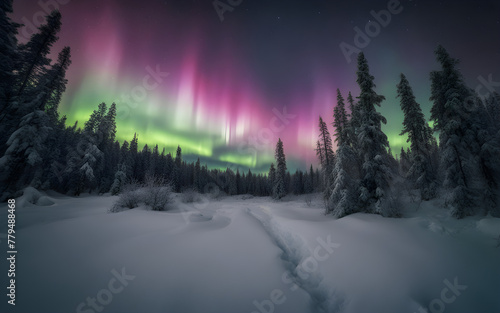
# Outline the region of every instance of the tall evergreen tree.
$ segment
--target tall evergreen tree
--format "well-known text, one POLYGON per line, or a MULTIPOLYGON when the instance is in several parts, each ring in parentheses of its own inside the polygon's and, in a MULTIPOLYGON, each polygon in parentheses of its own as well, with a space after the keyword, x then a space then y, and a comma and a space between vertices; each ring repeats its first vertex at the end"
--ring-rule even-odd
POLYGON ((348 94, 347 101, 349 105, 350 114, 349 125, 348 124, 349 131, 348 133, 350 138, 350 142, 355 152, 358 148, 357 137, 357 133, 359 132, 359 128, 361 124, 361 118, 360 105, 356 104, 350 91, 348 94))
POLYGON ((201 184, 201 170, 200 159, 198 158, 195 165, 194 171, 194 175, 193 179, 194 183, 194 187, 196 191, 201 192, 203 188, 203 187, 201 184))
POLYGON ((362 52, 358 56, 358 61, 357 82, 360 88, 360 92, 358 105, 361 115, 359 130, 357 135, 362 165, 361 192, 360 197, 367 211, 371 211, 386 216, 393 216, 398 214, 395 209, 388 205, 388 195, 391 177, 391 171, 388 165, 387 149, 389 148, 387 137, 383 132, 381 128, 381 124, 387 121, 376 109, 385 98, 374 91, 375 85, 373 81, 374 77, 370 74, 368 64, 362 52))
POLYGON ((326 204, 326 212, 331 213, 338 218, 353 213, 357 210, 357 192, 358 188, 356 180, 357 172, 356 159, 355 154, 350 145, 349 128, 349 122, 345 108, 344 100, 339 90, 337 88, 337 105, 334 110, 334 124, 336 139, 338 146, 336 157, 336 161, 331 174, 332 185, 330 195, 326 204))
POLYGON ((182 150, 180 146, 179 145, 176 151, 176 155, 174 163, 173 172, 173 187, 176 193, 181 191, 182 181, 182 150))
POLYGON ((323 120, 320 116, 319 118, 319 124, 320 136, 319 134, 320 139, 319 141, 321 149, 320 150, 323 157, 322 164, 321 164, 324 170, 330 169, 334 162, 334 156, 332 139, 328 130, 327 124, 323 120))
POLYGON ((59 54, 57 63, 53 65, 44 78, 45 90, 45 93, 40 105, 37 109, 45 111, 53 121, 58 120, 58 107, 61 100, 62 96, 66 89, 67 82, 66 75, 67 70, 71 64, 71 51, 69 47, 65 47, 59 54))
POLYGON ((328 199, 330 195, 332 182, 331 175, 335 161, 334 156, 332 139, 328 130, 327 124, 323 120, 320 116, 319 121, 320 138, 318 147, 321 164, 322 176, 323 180, 324 192, 324 199, 328 199))
POLYGON ((286 173, 287 168, 286 165, 286 160, 284 152, 283 143, 280 138, 279 139, 276 145, 275 153, 276 165, 277 163, 276 170, 276 176, 274 181, 273 190, 273 198, 277 199, 281 199, 283 197, 287 194, 286 173))
POLYGON ((451 209, 451 215, 460 218, 473 214, 474 208, 479 203, 478 184, 477 178, 481 176, 477 158, 481 149, 481 141, 478 137, 478 130, 479 120, 475 106, 471 106, 469 102, 473 98, 470 89, 466 87, 461 74, 457 66, 459 61, 451 57, 442 46, 438 46, 435 52, 438 61, 441 65, 441 70, 431 72, 431 99, 433 103, 431 110, 431 118, 434 122, 435 130, 439 132, 441 151, 441 166, 444 172, 444 186, 448 191, 446 203, 451 209))
POLYGON ((17 48, 17 30, 20 25, 12 22, 8 14, 13 12, 12 9, 12 4, 13 0, 5 0, 0 2, 0 117, 10 102, 13 92, 13 88, 15 85, 15 71, 19 56, 17 48))
POLYGON ((315 151, 320 163, 320 165, 324 164, 325 157, 324 154, 322 146, 319 140, 316 143, 316 147, 315 151))
POLYGON ((39 32, 33 35, 28 43, 20 45, 19 49, 21 54, 22 65, 20 67, 18 75, 18 84, 17 95, 19 96, 24 94, 33 95, 31 88, 36 88, 42 80, 44 75, 47 73, 47 68, 50 64, 50 60, 48 57, 51 48, 58 39, 57 34, 59 32, 61 25, 61 14, 57 11, 53 11, 47 18, 47 23, 40 26, 39 28, 39 32))
POLYGON ((349 122, 347 113, 345 107, 344 99, 339 89, 337 89, 337 105, 334 109, 334 120, 333 125, 335 130, 334 134, 336 138, 335 140, 338 145, 345 143, 350 146, 349 127, 349 122))
MULTIPOLYGON (((400 99, 400 104, 404 114, 403 129, 400 135, 408 134, 408 138, 407 142, 411 143, 410 166, 409 171, 405 174, 415 185, 420 191, 422 200, 428 200, 434 197, 437 186, 436 179, 436 169, 432 167, 432 164, 430 155, 434 138, 432 136, 432 130, 428 125, 422 112, 420 106, 416 101, 411 87, 404 74, 401 74, 401 78, 397 88, 397 95, 400 99)), ((401 156, 403 160, 403 153, 401 156)))
POLYGON ((268 179, 267 183, 268 187, 268 192, 266 192, 270 195, 273 195, 273 191, 276 179, 276 171, 274 163, 271 163, 270 168, 268 174, 268 179))

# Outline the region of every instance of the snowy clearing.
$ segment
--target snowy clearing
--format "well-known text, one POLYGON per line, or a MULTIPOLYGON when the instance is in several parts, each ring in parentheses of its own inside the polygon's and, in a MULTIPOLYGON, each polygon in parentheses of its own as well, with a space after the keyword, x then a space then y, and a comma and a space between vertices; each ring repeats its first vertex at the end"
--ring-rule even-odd
MULTIPOLYGON (((76 198, 49 193, 43 194, 38 206, 23 198, 17 199, 17 238, 16 305, 14 311, 8 311, 5 298, 0 307, 0 312, 117 312, 245 312, 280 313, 335 312, 358 313, 422 312, 425 307, 431 312, 481 313, 500 312, 500 246, 500 218, 474 216, 459 220, 450 218, 447 210, 440 207, 439 202, 409 203, 403 211, 404 218, 394 219, 359 213, 340 219, 324 215, 321 196, 317 194, 309 206, 303 197, 287 197, 284 201, 274 202, 268 197, 235 196, 185 205, 177 193, 171 211, 157 212, 142 207, 117 213, 107 213, 117 196, 84 196, 76 198)), ((0 240, 5 248, 6 223, 2 223, 0 240)), ((1 220, 6 221, 6 204, 2 204, 1 220)), ((2 258, 1 269, 8 269, 6 259, 2 258)))

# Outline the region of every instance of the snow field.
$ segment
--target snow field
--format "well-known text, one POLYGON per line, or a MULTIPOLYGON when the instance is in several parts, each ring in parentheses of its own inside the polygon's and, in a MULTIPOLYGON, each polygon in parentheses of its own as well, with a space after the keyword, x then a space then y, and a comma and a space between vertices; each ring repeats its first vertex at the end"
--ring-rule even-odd
MULTIPOLYGON (((34 205, 20 198, 17 212, 17 304, 14 312, 104 312, 246 312, 250 313, 365 312, 421 312, 425 307, 430 312, 500 312, 500 301, 497 296, 500 289, 499 249, 500 219, 476 216, 458 220, 449 217, 437 202, 424 202, 418 207, 410 202, 403 212, 405 218, 393 219, 367 214, 356 214, 341 219, 325 216, 318 196, 309 207, 302 197, 288 197, 283 201, 275 202, 268 198, 229 197, 192 204, 181 203, 177 196, 172 211, 156 212, 147 210, 143 207, 112 214, 106 212, 118 197, 102 196, 86 196, 75 198, 50 193, 41 195, 55 204, 47 206, 34 205), (124 273, 129 278, 124 285, 117 277, 124 273)), ((0 220, 6 221, 6 205, 2 204, 0 220)), ((0 312, 9 312, 4 301, 0 305, 0 312)), ((6 223, 1 223, 0 234, 6 232, 6 223)), ((0 267, 6 269, 6 260, 0 259, 0 267)))

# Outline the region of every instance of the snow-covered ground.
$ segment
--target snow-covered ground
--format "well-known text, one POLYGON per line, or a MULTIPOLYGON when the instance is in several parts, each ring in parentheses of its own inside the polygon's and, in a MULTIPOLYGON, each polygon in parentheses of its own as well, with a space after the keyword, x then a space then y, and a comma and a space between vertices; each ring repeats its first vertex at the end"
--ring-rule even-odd
MULTIPOLYGON (((297 313, 317 312, 378 313, 428 312, 483 313, 500 313, 500 219, 479 216, 456 220, 449 217, 446 209, 441 208, 439 202, 409 203, 403 211, 405 218, 393 219, 367 214, 356 214, 340 219, 324 215, 320 195, 315 195, 310 205, 304 200, 311 196, 289 197, 281 202, 247 196, 236 196, 185 205, 178 194, 170 212, 149 211, 142 207, 117 213, 106 213, 118 197, 106 196, 84 196, 76 198, 50 193, 35 205, 18 198, 17 218, 16 307, 8 306, 6 294, 0 304, 0 312, 45 313, 79 312, 210 313, 270 312, 297 313)), ((0 215, 0 237, 2 250, 6 251, 7 205, 2 203, 0 215)), ((0 261, 0 273, 5 291, 8 266, 4 256, 0 261)))

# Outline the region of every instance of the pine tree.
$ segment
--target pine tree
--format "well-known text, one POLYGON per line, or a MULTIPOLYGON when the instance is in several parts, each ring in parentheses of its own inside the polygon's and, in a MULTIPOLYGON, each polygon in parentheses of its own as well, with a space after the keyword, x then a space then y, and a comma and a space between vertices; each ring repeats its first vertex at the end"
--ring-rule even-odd
POLYGON ((181 191, 182 177, 182 150, 180 146, 179 145, 176 151, 176 155, 174 163, 173 172, 173 187, 175 192, 179 192, 181 191))
POLYGON ((319 140, 316 143, 316 147, 315 152, 316 150, 316 155, 317 155, 320 162, 320 165, 324 164, 324 160, 325 160, 323 149, 321 144, 319 140))
POLYGON ((0 160, 0 166, 3 170, 0 179, 3 190, 1 190, 4 194, 3 198, 20 189, 30 182, 38 171, 40 165, 42 161, 42 157, 45 148, 44 143, 49 133, 50 129, 48 126, 48 118, 46 114, 39 110, 37 110, 24 116, 20 123, 20 127, 12 134, 7 142, 8 149, 0 160))
POLYGON ((410 151, 406 152, 402 146, 399 159, 399 171, 403 177, 406 177, 411 166, 409 157, 410 151))
POLYGON ((7 72, 0 73, 6 79, 0 83, 8 83, 9 86, 1 87, 0 96, 5 100, 0 107, 0 153, 3 154, 2 164, 7 167, 1 178, 4 189, 23 187, 27 184, 31 184, 35 187, 41 187, 43 178, 46 171, 43 167, 45 157, 49 156, 45 142, 59 119, 49 119, 44 106, 48 93, 51 91, 48 84, 49 79, 58 76, 48 71, 50 47, 57 39, 55 35, 60 27, 60 14, 55 13, 48 17, 48 23, 39 28, 40 32, 34 35, 27 44, 20 46, 16 53, 15 48, 15 40, 11 37, 16 33, 17 24, 12 24, 5 14, 12 11, 12 4, 10 0, 2 4, 1 24, 2 30, 0 34, 5 51, 2 49, 2 64, 0 68, 7 72), (29 81, 29 92, 21 93, 26 86, 29 81), (37 48, 31 52, 29 48, 37 48))
POLYGON ((275 185, 276 179, 276 170, 274 164, 275 163, 271 163, 270 168, 268 174, 268 179, 267 183, 268 189, 267 193, 270 195, 273 195, 273 190, 275 185))
POLYGON ((287 169, 286 164, 286 160, 283 147, 283 143, 280 138, 279 139, 276 145, 275 156, 277 166, 276 167, 276 175, 273 188, 273 199, 280 199, 287 194, 286 171, 287 169))
POLYGON ((203 188, 201 184, 201 172, 200 159, 198 158, 195 165, 194 171, 194 175, 193 179, 194 183, 194 187, 196 191, 201 192, 203 188))
POLYGON ((67 70, 71 64, 71 51, 69 47, 65 47, 59 54, 57 63, 52 66, 52 67, 43 78, 44 82, 40 82, 45 85, 45 93, 40 105, 37 109, 45 111, 54 122, 58 119, 58 107, 61 100, 62 96, 66 89, 67 82, 66 75, 67 70))
POLYGON ((16 78, 14 73, 19 56, 17 49, 17 30, 20 25, 16 23, 13 23, 7 13, 12 13, 12 0, 0 1, 0 117, 8 105, 10 104, 13 93, 13 88, 16 78))
POLYGON ((431 147, 433 140, 431 127, 430 129, 421 110, 420 106, 416 101, 411 87, 404 74, 401 74, 401 78, 400 82, 397 86, 397 95, 400 99, 400 104, 404 114, 403 129, 400 135, 408 134, 408 138, 407 142, 411 142, 410 167, 406 175, 414 184, 414 186, 420 190, 421 199, 428 200, 434 197, 437 186, 436 181, 436 169, 432 168, 432 163, 430 157, 431 147))
POLYGON ((328 130, 327 124, 323 120, 320 116, 319 119, 320 139, 319 141, 322 153, 323 159, 321 164, 324 170, 330 169, 334 162, 334 156, 332 139, 328 130))
POLYGON ((139 155, 138 146, 138 135, 134 132, 134 136, 130 143, 129 150, 131 165, 130 170, 131 168, 131 176, 134 180, 138 181, 141 175, 140 172, 139 160, 138 153, 139 155))
POLYGON ((348 94, 347 101, 349 104, 349 109, 351 113, 350 116, 348 128, 349 130, 348 132, 350 139, 349 139, 353 149, 356 151, 358 150, 357 135, 358 131, 359 133, 359 128, 361 124, 361 117, 360 106, 354 102, 353 96, 352 95, 350 91, 348 94))
POLYGON ((59 32, 61 25, 61 14, 57 11, 53 11, 47 18, 47 24, 41 25, 39 28, 39 33, 34 34, 28 43, 20 46, 23 64, 19 73, 19 87, 16 94, 20 95, 24 93, 26 88, 37 85, 39 79, 46 71, 46 66, 50 65, 50 61, 47 56, 50 52, 50 49, 58 39, 56 34, 59 32))
POLYGON ((236 172, 235 178, 236 194, 240 194, 243 193, 242 188, 242 182, 241 184, 242 178, 238 168, 236 172))
POLYGON ((324 199, 328 199, 330 195, 332 187, 331 188, 332 183, 331 176, 335 160, 334 161, 334 156, 332 139, 328 130, 327 124, 323 120, 320 116, 319 121, 320 138, 318 146, 320 153, 320 157, 322 173, 323 178, 324 194, 324 199))
POLYGON ((349 214, 354 213, 357 209, 356 191, 359 189, 355 180, 358 175, 356 172, 356 159, 355 154, 351 147, 349 137, 349 122, 345 108, 344 100, 339 90, 337 88, 337 105, 334 110, 334 125, 336 137, 336 141, 338 145, 335 164, 331 174, 332 185, 330 195, 326 204, 326 212, 331 213, 337 217, 342 217, 349 214))
POLYGON ((458 60, 451 57, 441 45, 435 51, 438 62, 441 64, 442 70, 431 72, 431 99, 433 103, 431 110, 431 118, 434 122, 435 131, 439 131, 441 150, 441 166, 444 171, 444 180, 443 185, 448 191, 446 203, 451 209, 451 213, 454 217, 461 218, 473 214, 473 210, 479 200, 476 178, 481 176, 477 158, 479 154, 481 143, 478 137, 478 118, 467 102, 471 100, 471 90, 466 87, 461 74, 457 68, 458 60))
POLYGON ((374 78, 370 73, 368 64, 362 52, 358 56, 358 61, 357 82, 360 88, 360 92, 358 105, 361 115, 361 121, 357 135, 362 165, 361 193, 360 197, 364 204, 366 211, 370 211, 387 216, 393 216, 398 215, 395 208, 389 207, 388 202, 391 173, 388 163, 387 152, 389 145, 387 137, 383 132, 381 128, 381 124, 386 123, 386 119, 376 110, 375 106, 379 106, 385 97, 377 94, 374 90, 375 86, 373 82, 374 78))
MULTIPOLYGON (((102 138, 102 133, 99 131, 107 110, 106 103, 100 103, 97 110, 94 110, 87 121, 84 126, 83 132, 75 150, 70 153, 70 159, 67 174, 70 175, 70 184, 75 194, 78 195, 87 188, 90 192, 99 186, 103 177, 104 161, 104 156, 103 151, 99 148, 102 138)), ((110 186, 107 186, 106 190, 109 190, 110 186)))
POLYGON ((314 190, 314 172, 311 164, 309 172, 307 171, 305 172, 303 177, 304 193, 312 193, 314 190))
POLYGON ((334 109, 334 120, 333 125, 335 130, 334 134, 336 138, 335 141, 339 145, 344 144, 350 145, 349 128, 349 124, 348 117, 347 113, 345 109, 344 99, 341 94, 339 89, 337 89, 337 105, 334 109))
POLYGON ((482 195, 485 211, 491 213, 491 215, 500 217, 500 160, 498 157, 500 154, 500 96, 495 91, 484 103, 479 96, 475 93, 475 101, 478 113, 478 140, 480 147, 478 162, 483 181, 482 195))

